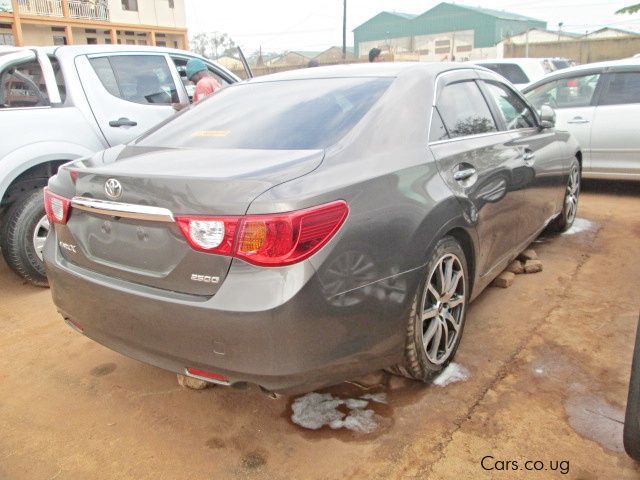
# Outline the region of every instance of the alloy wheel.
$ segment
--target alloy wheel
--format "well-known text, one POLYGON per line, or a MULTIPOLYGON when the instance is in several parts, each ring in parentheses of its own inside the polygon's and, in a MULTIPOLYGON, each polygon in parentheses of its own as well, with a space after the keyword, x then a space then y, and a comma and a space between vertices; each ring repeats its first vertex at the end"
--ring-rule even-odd
POLYGON ((50 224, 45 214, 39 221, 36 225, 34 230, 33 237, 33 244, 35 252, 39 259, 43 262, 43 250, 46 239, 50 229, 50 224))
POLYGON ((571 224, 575 218, 577 211, 578 199, 580 187, 580 178, 578 166, 574 165, 571 170, 569 177, 565 199, 567 224, 571 224))
POLYGON ((429 361, 435 364, 442 364, 451 356, 459 338, 463 320, 466 301, 464 271, 459 258, 455 255, 449 253, 440 258, 430 273, 423 293, 419 311, 420 319, 422 323, 422 341, 424 350, 429 361))

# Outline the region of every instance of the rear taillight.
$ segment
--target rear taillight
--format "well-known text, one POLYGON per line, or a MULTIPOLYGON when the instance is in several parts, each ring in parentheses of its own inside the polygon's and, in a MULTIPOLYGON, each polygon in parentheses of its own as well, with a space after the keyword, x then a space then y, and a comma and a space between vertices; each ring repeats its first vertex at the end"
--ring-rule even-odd
POLYGON ((70 206, 70 200, 64 197, 55 194, 49 191, 48 187, 44 187, 44 205, 47 216, 50 223, 66 224, 70 206))
POLYGON ((192 248, 209 253, 214 253, 224 255, 232 255, 235 238, 235 233, 238 225, 239 217, 219 217, 215 218, 205 217, 177 217, 176 220, 179 226, 192 248))
POLYGON ((311 256, 329 241, 343 223, 348 213, 348 207, 345 201, 338 201, 298 211, 269 215, 252 215, 240 217, 178 217, 177 222, 190 245, 197 250, 212 253, 234 256, 260 266, 281 266, 293 264, 311 256))

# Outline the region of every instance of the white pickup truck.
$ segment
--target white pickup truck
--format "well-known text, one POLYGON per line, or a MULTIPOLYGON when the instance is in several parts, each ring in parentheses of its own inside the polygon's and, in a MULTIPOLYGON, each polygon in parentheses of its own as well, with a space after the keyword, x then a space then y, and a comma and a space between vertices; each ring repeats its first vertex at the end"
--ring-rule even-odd
POLYGON ((0 249, 9 266, 17 273, 35 285, 46 286, 47 282, 41 252, 49 227, 43 207, 42 188, 61 164, 131 140, 175 113, 172 103, 189 103, 189 91, 193 89, 186 78, 185 67, 188 59, 200 57, 223 85, 240 81, 238 77, 223 67, 189 52, 169 48, 116 45, 83 45, 52 47, 0 47, 0 163, 0 249))

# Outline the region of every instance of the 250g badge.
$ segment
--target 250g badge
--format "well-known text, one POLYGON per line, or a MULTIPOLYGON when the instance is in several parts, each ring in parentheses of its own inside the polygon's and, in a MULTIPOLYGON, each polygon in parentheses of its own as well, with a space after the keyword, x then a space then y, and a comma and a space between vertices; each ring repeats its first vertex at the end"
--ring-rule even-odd
POLYGON ((216 284, 219 283, 219 277, 215 276, 207 275, 196 274, 192 274, 191 276, 191 280, 197 282, 216 284))

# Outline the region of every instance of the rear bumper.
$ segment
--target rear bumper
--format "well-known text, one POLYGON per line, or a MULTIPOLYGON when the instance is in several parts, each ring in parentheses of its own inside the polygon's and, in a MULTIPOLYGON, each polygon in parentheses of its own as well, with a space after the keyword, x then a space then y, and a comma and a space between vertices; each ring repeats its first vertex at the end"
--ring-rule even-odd
MULTIPOLYGON (((332 384, 397 362, 402 356, 408 295, 384 298, 374 284, 362 288, 360 303, 344 306, 325 298, 315 270, 308 261, 285 268, 271 269, 257 268, 235 259, 227 278, 214 297, 198 297, 159 290, 104 276, 69 263, 58 251, 56 234, 52 231, 45 247, 45 261, 54 302, 63 316, 81 327, 84 334, 111 349, 138 360, 178 373, 185 373, 186 368, 195 368, 226 376, 230 384, 253 383, 273 392, 294 393, 332 384)), ((409 292, 418 272, 412 271, 395 277, 394 284, 402 283, 409 292)))

